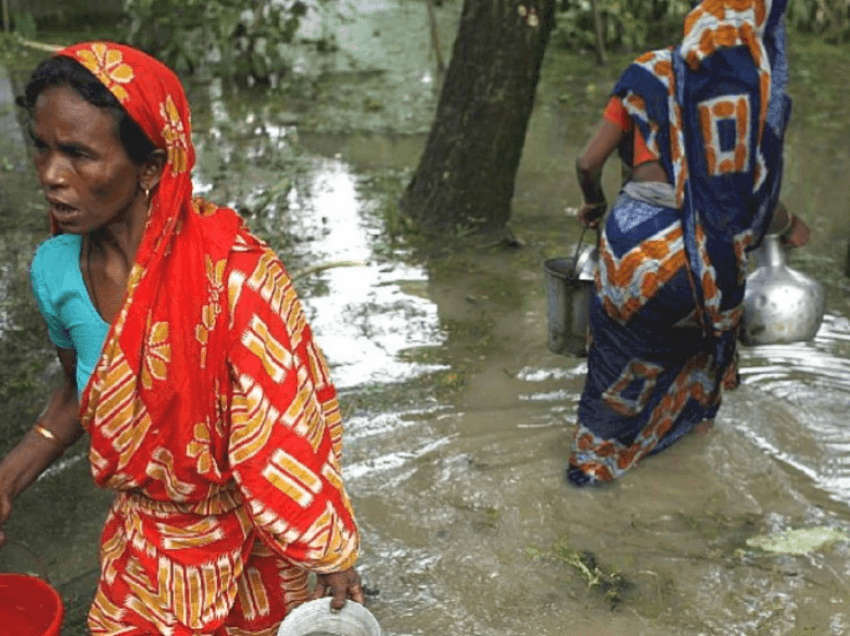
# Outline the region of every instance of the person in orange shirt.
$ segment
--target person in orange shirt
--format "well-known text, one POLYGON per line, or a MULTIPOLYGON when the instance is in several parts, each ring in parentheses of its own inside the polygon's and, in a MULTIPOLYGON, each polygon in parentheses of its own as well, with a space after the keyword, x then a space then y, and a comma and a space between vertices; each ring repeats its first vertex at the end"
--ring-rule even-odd
POLYGON ((758 244, 765 233, 779 233, 790 246, 803 246, 810 233, 804 222, 779 203, 784 132, 790 113, 790 100, 785 93, 787 78, 784 20, 786 0, 704 0, 687 15, 681 45, 640 55, 622 74, 607 105, 597 133, 577 161, 577 174, 585 202, 578 211, 579 223, 600 229, 599 264, 589 318, 588 370, 567 470, 568 481, 578 486, 611 481, 691 431, 708 430, 720 405, 722 388, 736 385, 736 336, 741 317, 747 252, 758 244), (609 214, 601 180, 603 165, 615 149, 631 172, 609 214))

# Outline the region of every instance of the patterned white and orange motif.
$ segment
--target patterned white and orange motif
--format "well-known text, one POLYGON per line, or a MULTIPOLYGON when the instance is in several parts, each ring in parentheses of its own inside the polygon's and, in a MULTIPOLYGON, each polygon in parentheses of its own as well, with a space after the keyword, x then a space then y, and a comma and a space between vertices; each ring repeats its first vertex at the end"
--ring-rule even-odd
POLYGON ((681 47, 683 57, 691 69, 697 69, 703 60, 720 48, 731 48, 737 46, 747 46, 758 70, 760 89, 760 115, 757 143, 761 143, 768 105, 771 95, 771 70, 768 56, 762 38, 767 18, 770 13, 772 0, 703 0, 687 17, 685 23, 685 35, 681 47))
POLYGON ((187 131, 182 120, 172 97, 169 94, 160 106, 160 114, 164 123, 161 136, 166 140, 168 157, 168 162, 174 174, 185 172, 188 168, 187 131))
MULTIPOLYGON (((741 303, 729 309, 721 310, 723 295, 718 282, 717 272, 710 257, 707 247, 707 239, 705 231, 699 223, 696 228, 697 249, 701 263, 702 273, 701 282, 702 286, 704 306, 712 327, 715 333, 722 333, 737 329, 743 314, 743 307, 741 303)), ((742 241, 746 242, 746 232, 741 237, 742 241)), ((736 245, 736 251, 741 248, 736 245)))
POLYGON ((634 314, 644 307, 649 300, 655 296, 659 288, 671 280, 683 267, 686 260, 681 222, 677 221, 641 242, 618 259, 608 247, 604 232, 600 240, 600 260, 597 275, 597 291, 609 316, 621 324, 626 324, 634 314))
POLYGON ((701 102, 697 106, 704 144, 708 174, 714 176, 749 171, 750 155, 750 113, 749 94, 726 95, 701 102))
POLYGON ((579 465, 586 474, 599 481, 609 481, 621 476, 655 448, 660 440, 673 426, 690 400, 695 400, 705 408, 720 400, 719 386, 715 375, 713 362, 708 354, 698 354, 685 364, 659 403, 651 412, 645 424, 632 444, 626 446, 615 439, 602 439, 581 423, 577 426, 571 463, 579 465))
MULTIPOLYGON (((688 176, 688 167, 685 149, 685 140, 681 108, 676 98, 676 88, 672 48, 646 52, 637 58, 634 64, 645 69, 653 75, 667 93, 668 126, 672 172, 671 176, 677 203, 681 207, 684 198, 685 188, 688 176)), ((654 136, 659 125, 647 116, 644 105, 643 110, 635 109, 630 111, 650 124, 654 136)))
POLYGON ((633 416, 642 412, 647 403, 647 399, 654 389, 659 376, 664 368, 660 365, 641 360, 634 359, 629 362, 615 383, 604 392, 602 397, 612 409, 625 416, 633 416), (640 382, 641 389, 636 398, 627 398, 622 394, 636 382, 640 382))

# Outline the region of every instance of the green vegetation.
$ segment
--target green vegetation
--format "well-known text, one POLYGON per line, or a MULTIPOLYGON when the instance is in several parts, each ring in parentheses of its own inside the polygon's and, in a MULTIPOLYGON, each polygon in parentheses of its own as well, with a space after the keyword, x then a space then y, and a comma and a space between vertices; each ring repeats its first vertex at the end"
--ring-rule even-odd
MULTIPOLYGON (((632 51, 667 46, 681 38, 683 18, 694 4, 689 0, 598 0, 605 48, 617 51, 632 51)), ((788 0, 787 21, 790 27, 800 32, 816 34, 828 42, 837 43, 850 41, 850 0, 788 0)), ((562 0, 558 3, 557 26, 551 39, 556 46, 576 51, 593 49, 595 45, 593 13, 591 0, 562 0)))
POLYGON ((148 51, 154 51, 168 65, 181 71, 231 78, 243 83, 266 82, 274 84, 287 69, 284 59, 285 47, 292 42, 301 18, 307 12, 307 5, 299 1, 283 4, 269 0, 257 0, 247 3, 242 0, 184 0, 176 12, 174 0, 129 0, 126 9, 129 18, 126 37, 127 41, 148 51))
MULTIPOLYGON (((598 0, 605 48, 616 50, 640 50, 668 45, 679 38, 683 18, 690 9, 691 3, 687 0, 598 0)), ((588 50, 595 46, 593 13, 591 0, 562 0, 559 4, 560 10, 557 14, 557 26, 551 37, 554 45, 572 50, 588 50)))
POLYGON ((803 32, 808 32, 822 35, 827 42, 845 42, 850 41, 850 0, 789 0, 787 12, 787 19, 789 26, 803 32))
POLYGON ((17 32, 5 33, 0 31, 0 64, 12 70, 30 70, 45 56, 45 52, 36 50, 25 45, 22 37, 17 32))
MULTIPOLYGON (((0 62, 10 63, 21 57, 44 56, 22 46, 21 39, 68 43, 91 37, 104 37, 129 43, 154 53, 167 64, 183 73, 228 78, 243 85, 264 84, 274 87, 290 75, 290 52, 303 17, 311 10, 328 16, 336 4, 325 0, 251 0, 185 0, 175 12, 175 0, 128 0, 122 19, 104 21, 101 17, 83 21, 80 27, 57 23, 55 18, 36 22, 30 14, 12 15, 13 34, 0 34, 0 62), (52 36, 60 32, 67 37, 58 40, 52 36)), ((598 0, 604 47, 615 55, 666 46, 680 39, 683 19, 693 3, 689 0, 598 0)), ((790 28, 797 33, 809 34, 824 42, 839 43, 850 41, 850 0, 789 0, 787 19, 790 28)), ((557 24, 552 36, 552 47, 577 52, 587 52, 595 47, 592 0, 558 0, 557 24)), ((335 48, 332 38, 314 42, 317 51, 329 51, 335 48)), ((366 108, 381 106, 367 103, 366 108)))

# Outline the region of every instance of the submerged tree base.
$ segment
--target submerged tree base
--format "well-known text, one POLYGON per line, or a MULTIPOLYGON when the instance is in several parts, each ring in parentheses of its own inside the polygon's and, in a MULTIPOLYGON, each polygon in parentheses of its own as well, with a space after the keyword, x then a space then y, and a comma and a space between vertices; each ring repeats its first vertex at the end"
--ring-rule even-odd
POLYGON ((513 0, 495 5, 485 0, 465 0, 456 41, 432 128, 418 168, 401 202, 401 207, 427 234, 472 233, 503 227, 509 218, 515 181, 544 54, 554 22, 554 0, 513 0))

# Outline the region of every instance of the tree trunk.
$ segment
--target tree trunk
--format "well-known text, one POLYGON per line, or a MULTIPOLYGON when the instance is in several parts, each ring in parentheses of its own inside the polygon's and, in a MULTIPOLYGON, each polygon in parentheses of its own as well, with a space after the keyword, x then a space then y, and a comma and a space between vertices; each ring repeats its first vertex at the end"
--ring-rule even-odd
POLYGON ((591 0, 592 11, 593 15, 595 38, 595 43, 597 62, 600 65, 606 65, 605 45, 604 43, 603 26, 600 8, 599 5, 599 0, 591 0))
POLYGON ((509 219, 515 179, 531 113, 543 55, 554 25, 555 0, 465 0, 458 32, 433 124, 417 170, 400 203, 403 212, 412 219, 429 235, 448 231, 493 230, 503 227, 509 219))

